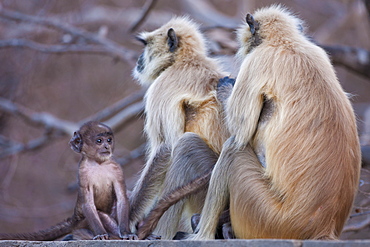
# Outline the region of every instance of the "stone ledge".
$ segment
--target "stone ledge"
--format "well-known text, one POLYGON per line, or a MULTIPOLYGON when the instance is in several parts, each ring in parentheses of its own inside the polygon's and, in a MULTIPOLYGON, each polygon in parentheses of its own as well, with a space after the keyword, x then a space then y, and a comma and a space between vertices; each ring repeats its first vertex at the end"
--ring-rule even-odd
POLYGON ((109 247, 120 247, 124 246, 133 247, 221 247, 225 246, 234 247, 297 247, 366 247, 370 246, 370 240, 335 241, 313 241, 309 240, 305 241, 297 240, 272 240, 259 239, 255 240, 224 240, 202 241, 173 241, 169 240, 153 241, 120 241, 118 240, 102 241, 93 240, 77 241, 22 241, 6 240, 0 241, 0 247, 24 247, 28 246, 47 247, 91 247, 98 247, 102 246, 109 247))

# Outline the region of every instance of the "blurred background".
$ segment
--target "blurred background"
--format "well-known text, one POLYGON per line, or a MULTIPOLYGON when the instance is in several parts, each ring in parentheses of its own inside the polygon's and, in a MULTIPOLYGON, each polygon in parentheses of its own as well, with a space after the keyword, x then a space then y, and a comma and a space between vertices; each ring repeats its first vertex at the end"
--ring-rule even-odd
POLYGON ((115 156, 123 167, 128 188, 132 188, 144 163, 145 139, 143 132, 143 106, 142 99, 144 92, 131 76, 136 61, 143 47, 134 38, 135 34, 143 30, 150 31, 162 25, 175 15, 187 15, 199 23, 209 42, 210 55, 219 58, 233 77, 237 71, 233 58, 238 46, 235 40, 235 30, 244 20, 246 13, 276 3, 284 4, 306 22, 307 33, 330 54, 343 88, 352 95, 352 102, 358 118, 358 127, 364 158, 361 183, 352 216, 345 229, 341 239, 354 239, 369 238, 370 212, 370 172, 368 168, 370 152, 370 0, 288 0, 284 1, 256 0, 66 0, 0 0, 0 232, 19 232, 39 230, 53 225, 72 215, 76 200, 77 166, 80 157, 69 148, 68 142, 72 134, 84 121, 93 120, 104 121, 114 128, 116 139, 115 156))

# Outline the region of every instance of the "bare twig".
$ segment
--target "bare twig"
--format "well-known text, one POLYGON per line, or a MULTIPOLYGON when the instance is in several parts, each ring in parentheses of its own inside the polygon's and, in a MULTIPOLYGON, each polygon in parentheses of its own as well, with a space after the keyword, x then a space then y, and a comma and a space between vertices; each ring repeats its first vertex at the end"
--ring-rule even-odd
POLYGON ((370 224, 370 217, 367 217, 367 218, 361 221, 348 225, 344 227, 343 232, 358 231, 363 229, 369 226, 370 224))
POLYGON ((350 218, 361 216, 370 214, 370 211, 364 211, 366 212, 357 213, 350 215, 350 218))
POLYGON ((22 152, 39 149, 48 144, 56 138, 63 135, 49 135, 47 134, 39 138, 32 140, 25 144, 15 144, 5 149, 0 152, 0 158, 3 158, 7 156, 22 152))
POLYGON ((0 49, 9 48, 9 47, 26 48, 46 53, 81 53, 94 54, 105 55, 110 56, 115 58, 118 56, 107 49, 103 46, 95 45, 77 45, 73 44, 65 45, 48 45, 35 42, 30 40, 20 39, 12 39, 10 40, 0 40, 0 49))
POLYGON ((370 19, 370 0, 363 0, 367 11, 368 16, 370 19))
POLYGON ((157 2, 157 0, 149 0, 147 1, 146 1, 145 5, 144 5, 142 14, 138 20, 130 27, 129 32, 131 32, 131 33, 137 30, 138 27, 143 23, 150 12, 154 7, 157 2))
POLYGON ((137 53, 131 50, 125 48, 121 46, 115 42, 100 36, 84 30, 69 25, 65 23, 60 22, 56 20, 47 18, 33 16, 20 13, 15 11, 7 10, 3 8, 0 8, 0 17, 18 21, 36 24, 44 26, 51 28, 60 30, 82 38, 86 40, 103 46, 108 52, 112 53, 121 59, 130 63, 136 59, 138 55, 137 53))
POLYGON ((113 117, 105 122, 108 126, 109 126, 115 131, 117 131, 124 126, 129 122, 134 119, 138 117, 144 110, 144 103, 141 101, 130 106, 123 110, 113 117))
POLYGON ((36 113, 24 107, 14 103, 6 99, 0 97, 0 110, 20 117, 30 124, 38 126, 42 126, 51 131, 63 132, 63 134, 72 135, 75 130, 79 128, 79 126, 85 122, 93 120, 100 121, 106 118, 112 117, 105 122, 114 129, 120 128, 128 122, 137 117, 144 109, 144 103, 141 101, 131 105, 130 104, 139 100, 143 97, 145 91, 141 90, 141 91, 122 100, 96 114, 85 119, 79 123, 75 123, 60 119, 48 113, 36 113))
POLYGON ((348 28, 353 24, 353 20, 358 16, 358 12, 360 7, 360 2, 356 1, 348 1, 346 4, 340 5, 338 7, 334 13, 336 13, 332 17, 325 22, 316 30, 314 35, 315 39, 322 43, 327 43, 332 42, 336 39, 336 35, 340 32, 341 33, 348 28))
POLYGON ((10 194, 9 191, 11 183, 12 182, 17 169, 19 156, 16 155, 12 157, 8 168, 3 175, 4 175, 4 178, 0 185, 1 195, 2 199, 6 202, 10 202, 11 200, 10 194))
POLYGON ((0 158, 1 158, 18 153, 37 149, 42 147, 59 137, 66 135, 72 135, 74 130, 78 129, 78 125, 71 122, 59 119, 50 114, 46 113, 36 113, 22 106, 16 104, 10 101, 0 97, 0 111, 6 112, 13 115, 21 117, 24 121, 32 125, 37 126, 42 126, 46 131, 44 135, 36 139, 30 141, 24 144, 18 143, 13 143, 9 145, 4 149, 0 153, 0 158))
POLYGON ((72 135, 74 131, 78 128, 77 124, 64 120, 59 119, 48 113, 35 113, 28 109, 22 106, 16 104, 4 98, 0 98, 0 110, 20 117, 30 124, 38 126, 42 126, 51 131, 52 130, 61 132, 68 135, 72 135))
POLYGON ((203 33, 204 32, 216 29, 220 29, 230 32, 236 32, 234 31, 238 28, 236 26, 234 27, 229 27, 217 25, 213 25, 215 26, 204 26, 200 27, 200 29, 203 33))
POLYGON ((361 146, 362 155, 362 159, 363 167, 368 166, 369 168, 370 164, 370 146, 364 145, 361 146))
POLYGON ((184 8, 187 12, 191 13, 192 16, 200 20, 201 20, 209 25, 224 26, 224 27, 233 28, 239 25, 240 24, 239 20, 229 17, 225 15, 221 12, 214 8, 212 4, 211 5, 208 1, 202 0, 195 1, 189 0, 183 0, 181 2, 184 8))
POLYGON ((2 111, 22 118, 26 122, 32 125, 44 127, 47 132, 43 136, 23 144, 17 143, 13 143, 2 140, 2 142, 7 143, 7 147, 0 152, 0 158, 18 153, 37 149, 42 147, 59 137, 67 135, 72 135, 75 130, 84 122, 91 120, 100 120, 109 116, 115 115, 105 122, 115 130, 121 128, 134 119, 141 113, 143 112, 144 106, 143 101, 130 105, 130 104, 142 98, 144 91, 139 91, 138 93, 118 102, 112 106, 105 109, 99 113, 82 121, 79 123, 75 123, 59 119, 59 118, 47 113, 36 113, 22 106, 16 104, 4 98, 0 98, 0 111, 2 111))
POLYGON ((130 152, 129 154, 123 157, 119 158, 117 158, 117 162, 122 166, 124 166, 136 159, 137 159, 144 156, 145 155, 146 143, 143 144, 130 152))
POLYGON ((142 89, 137 92, 126 97, 112 105, 93 115, 79 122, 82 124, 85 122, 93 120, 96 121, 102 121, 110 117, 111 117, 121 111, 128 106, 142 99, 145 93, 145 89, 142 89))
POLYGON ((366 77, 370 78, 370 51, 360 48, 344 46, 329 46, 323 45, 322 47, 329 53, 334 64, 343 66, 349 70, 356 73, 366 77))

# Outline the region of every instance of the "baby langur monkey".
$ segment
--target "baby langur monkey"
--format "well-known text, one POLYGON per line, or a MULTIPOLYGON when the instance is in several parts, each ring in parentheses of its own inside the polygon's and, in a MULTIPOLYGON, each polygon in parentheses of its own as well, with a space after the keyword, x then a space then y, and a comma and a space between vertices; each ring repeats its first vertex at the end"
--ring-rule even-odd
POLYGON ((78 179, 78 196, 73 216, 62 222, 48 229, 33 233, 0 234, 0 239, 44 240, 54 240, 72 232, 75 230, 84 228, 83 234, 84 238, 91 239, 105 240, 113 237, 128 240, 132 240, 137 239, 136 235, 131 233, 129 229, 129 202, 126 193, 126 189, 123 172, 119 164, 115 162, 112 156, 114 147, 113 131, 107 126, 98 122, 92 121, 84 124, 74 135, 70 141, 71 148, 77 153, 81 153, 82 157, 79 164, 78 179))
POLYGON ((70 142, 72 149, 78 153, 82 153, 82 158, 79 164, 79 190, 76 208, 75 209, 75 215, 80 215, 85 218, 90 229, 93 233, 93 239, 108 239, 112 235, 121 239, 130 240, 137 239, 136 235, 131 233, 129 227, 129 213, 130 209, 123 172, 120 165, 113 160, 114 139, 112 130, 107 126, 101 123, 95 122, 88 122, 81 127, 79 131, 75 133, 70 142))

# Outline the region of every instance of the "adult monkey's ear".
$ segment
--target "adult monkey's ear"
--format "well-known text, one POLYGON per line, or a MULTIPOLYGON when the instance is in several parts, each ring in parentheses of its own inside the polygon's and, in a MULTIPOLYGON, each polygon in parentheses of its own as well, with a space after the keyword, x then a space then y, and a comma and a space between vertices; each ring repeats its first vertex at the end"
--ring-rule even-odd
POLYGON ((82 138, 80 133, 77 131, 78 132, 74 132, 74 134, 69 143, 70 145, 72 150, 78 153, 81 153, 83 144, 82 138))
POLYGON ((178 39, 175 32, 173 28, 170 28, 167 33, 168 39, 167 37, 167 42, 169 47, 169 51, 171 52, 175 52, 178 47, 178 39))
POLYGON ((246 17, 246 21, 250 28, 250 31, 253 36, 259 28, 259 26, 258 22, 255 21, 253 17, 249 12, 246 17))

